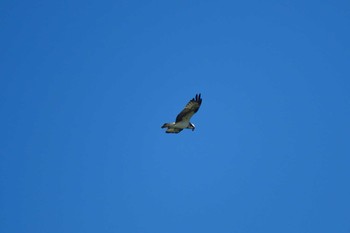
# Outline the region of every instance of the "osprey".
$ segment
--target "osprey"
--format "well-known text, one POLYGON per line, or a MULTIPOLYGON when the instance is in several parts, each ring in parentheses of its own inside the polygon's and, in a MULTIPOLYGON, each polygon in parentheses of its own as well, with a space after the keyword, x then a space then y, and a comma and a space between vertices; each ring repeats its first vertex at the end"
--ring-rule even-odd
POLYGON ((201 94, 196 94, 195 98, 194 98, 188 102, 184 109, 177 115, 176 120, 175 122, 170 123, 166 123, 160 128, 167 128, 166 133, 178 133, 182 131, 184 129, 192 129, 193 132, 195 128, 194 124, 190 122, 191 117, 199 110, 202 101, 201 96, 201 94))

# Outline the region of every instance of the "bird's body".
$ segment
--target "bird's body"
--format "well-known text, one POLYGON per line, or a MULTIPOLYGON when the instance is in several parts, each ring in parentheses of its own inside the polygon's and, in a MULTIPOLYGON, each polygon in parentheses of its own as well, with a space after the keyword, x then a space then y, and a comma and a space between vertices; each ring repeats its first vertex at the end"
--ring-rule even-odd
POLYGON ((182 131, 184 129, 192 129, 192 132, 195 128, 194 124, 190 122, 191 117, 197 112, 201 104, 202 100, 201 98, 201 94, 197 94, 196 97, 189 101, 188 103, 182 111, 177 115, 176 120, 175 122, 170 123, 166 123, 160 128, 167 128, 166 133, 178 133, 182 131))

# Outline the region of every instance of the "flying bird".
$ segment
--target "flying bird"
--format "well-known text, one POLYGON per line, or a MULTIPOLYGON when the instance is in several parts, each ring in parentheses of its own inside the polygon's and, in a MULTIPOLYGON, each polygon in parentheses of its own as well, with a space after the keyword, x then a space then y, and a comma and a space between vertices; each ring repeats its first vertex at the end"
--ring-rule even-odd
POLYGON ((201 94, 196 94, 195 98, 194 98, 188 102, 184 109, 177 115, 176 120, 175 122, 170 123, 166 123, 160 128, 167 128, 166 133, 178 133, 182 131, 184 129, 192 129, 193 132, 195 128, 194 124, 190 122, 191 117, 198 111, 202 103, 201 94))

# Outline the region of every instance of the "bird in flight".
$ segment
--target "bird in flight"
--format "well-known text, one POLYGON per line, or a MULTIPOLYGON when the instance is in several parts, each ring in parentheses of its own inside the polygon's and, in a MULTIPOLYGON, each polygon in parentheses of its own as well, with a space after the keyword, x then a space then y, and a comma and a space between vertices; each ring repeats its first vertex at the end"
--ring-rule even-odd
POLYGON ((195 98, 191 99, 187 104, 183 110, 177 115, 176 120, 175 122, 170 123, 166 123, 160 128, 167 128, 166 133, 178 133, 182 131, 184 129, 192 129, 193 132, 195 128, 194 124, 190 122, 191 117, 198 111, 202 103, 201 94, 196 94, 195 98))

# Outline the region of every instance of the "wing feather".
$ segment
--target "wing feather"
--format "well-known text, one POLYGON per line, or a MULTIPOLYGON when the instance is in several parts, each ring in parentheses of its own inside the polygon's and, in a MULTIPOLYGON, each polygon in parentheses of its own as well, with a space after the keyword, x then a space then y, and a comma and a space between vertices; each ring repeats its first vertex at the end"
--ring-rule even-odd
POLYGON ((184 109, 178 114, 176 118, 176 122, 185 121, 189 121, 194 114, 198 111, 202 103, 201 94, 196 94, 195 98, 194 98, 188 102, 184 109))

